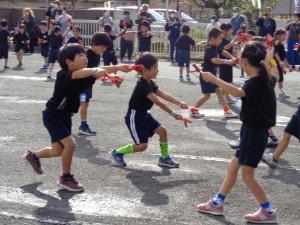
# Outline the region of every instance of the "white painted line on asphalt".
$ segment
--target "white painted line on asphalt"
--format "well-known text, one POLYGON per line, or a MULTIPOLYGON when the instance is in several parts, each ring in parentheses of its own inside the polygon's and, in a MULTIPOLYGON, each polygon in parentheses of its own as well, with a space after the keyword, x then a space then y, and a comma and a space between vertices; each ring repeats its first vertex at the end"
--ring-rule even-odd
POLYGON ((0 100, 2 100, 2 102, 8 103, 12 103, 27 104, 27 103, 30 104, 30 103, 35 104, 45 104, 46 102, 45 100, 41 100, 27 99, 23 99, 19 97, 15 96, 0 96, 0 100))
POLYGON ((1 79, 14 80, 23 80, 38 81, 46 81, 46 77, 40 77, 28 76, 12 75, 1 75, 0 77, 1 79))

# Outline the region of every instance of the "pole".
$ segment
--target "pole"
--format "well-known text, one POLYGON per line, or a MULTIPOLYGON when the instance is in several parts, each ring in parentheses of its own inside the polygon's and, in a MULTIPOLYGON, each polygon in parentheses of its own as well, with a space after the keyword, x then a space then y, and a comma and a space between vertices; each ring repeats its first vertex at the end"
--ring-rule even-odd
POLYGON ((140 12, 141 8, 141 0, 138 0, 138 14, 140 12))
POLYGON ((165 13, 166 21, 168 19, 169 5, 169 0, 166 0, 166 15, 165 13))

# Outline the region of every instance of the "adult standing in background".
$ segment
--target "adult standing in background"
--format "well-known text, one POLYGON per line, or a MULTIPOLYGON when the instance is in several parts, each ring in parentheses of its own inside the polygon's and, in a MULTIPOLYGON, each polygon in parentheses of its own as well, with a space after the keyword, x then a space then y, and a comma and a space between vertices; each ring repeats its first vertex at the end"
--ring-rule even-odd
POLYGON ((259 36, 264 37, 268 35, 269 35, 273 36, 276 30, 276 22, 272 17, 271 11, 272 11, 271 7, 267 7, 262 17, 258 18, 258 19, 256 22, 256 24, 259 28, 259 36))
POLYGON ((247 31, 249 26, 248 21, 246 16, 242 15, 241 16, 240 9, 238 7, 234 7, 232 11, 233 12, 233 16, 230 21, 230 23, 232 26, 233 31, 233 35, 236 35, 237 31, 241 29, 243 27, 245 27, 245 32, 247 31))
POLYGON ((29 45, 29 49, 26 49, 26 52, 34 53, 34 45, 36 45, 37 39, 37 33, 35 28, 36 22, 34 15, 34 13, 31 8, 24 8, 23 13, 23 17, 20 18, 18 22, 18 24, 23 24, 26 26, 25 31, 28 33, 30 41, 29 45))
MULTIPOLYGON (((128 59, 128 60, 130 63, 133 52, 134 46, 135 33, 131 33, 127 32, 129 33, 125 33, 121 36, 120 45, 121 50, 120 51, 120 58, 122 63, 124 58, 124 57, 127 51, 128 59)), ((130 16, 130 12, 128 11, 124 11, 123 14, 124 15, 123 19, 120 20, 120 22, 119 26, 121 30, 132 31, 133 23, 133 22, 130 16)))
POLYGON ((72 23, 72 16, 66 13, 66 7, 64 7, 66 6, 62 7, 61 15, 57 18, 57 22, 61 27, 63 33, 65 33, 65 32, 72 23))
POLYGON ((290 65, 292 65, 294 69, 295 67, 295 65, 300 65, 300 60, 299 53, 295 50, 295 44, 299 43, 300 37, 300 13, 296 12, 298 13, 295 13, 293 19, 294 21, 288 25, 286 30, 288 31, 287 46, 287 59, 290 65))
POLYGON ((209 33, 213 28, 217 28, 219 29, 221 25, 218 21, 218 17, 214 15, 212 17, 211 15, 210 22, 206 27, 205 32, 205 33, 207 37, 209 33))
MULTIPOLYGON (((104 32, 104 26, 108 24, 112 26, 110 27, 114 28, 114 23, 113 19, 110 15, 110 13, 107 9, 106 12, 105 10, 102 17, 100 17, 99 22, 99 27, 101 32, 104 32)), ((113 28, 113 33, 114 33, 114 29, 113 28)))
POLYGON ((148 4, 143 4, 142 7, 142 9, 140 13, 138 14, 136 19, 135 22, 138 26, 138 31, 140 31, 141 25, 141 23, 145 20, 149 22, 150 24, 154 22, 154 19, 152 15, 148 12, 149 6, 148 4))
POLYGON ((53 0, 55 1, 51 1, 47 10, 46 15, 48 18, 48 25, 49 27, 54 25, 54 23, 58 18, 61 15, 59 14, 61 10, 61 2, 58 0, 53 0))
MULTIPOLYGON (((175 13, 172 12, 169 17, 167 22, 165 26, 165 31, 167 31, 169 32, 168 36, 169 42, 169 48, 170 60, 173 65, 175 63, 174 60, 175 45, 176 41, 179 37, 181 32, 181 25, 179 20, 178 17, 176 17, 175 13)), ((177 61, 177 57, 178 53, 176 49, 175 58, 176 63, 177 61)))

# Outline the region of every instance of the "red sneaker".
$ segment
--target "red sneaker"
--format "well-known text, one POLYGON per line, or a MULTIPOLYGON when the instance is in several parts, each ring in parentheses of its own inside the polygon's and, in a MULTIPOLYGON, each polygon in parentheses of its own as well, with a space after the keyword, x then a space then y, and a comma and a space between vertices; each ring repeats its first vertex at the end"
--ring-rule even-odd
POLYGON ((258 211, 252 214, 248 214, 243 217, 249 222, 260 224, 265 223, 271 224, 273 223, 277 223, 277 218, 276 211, 275 211, 271 214, 266 211, 265 209, 261 208, 258 211))
POLYGON ((204 203, 202 203, 198 205, 197 206, 198 211, 201 212, 210 214, 215 215, 224 215, 224 208, 222 204, 218 205, 214 205, 210 199, 208 202, 204 203))
POLYGON ((80 192, 84 190, 83 186, 78 183, 75 179, 73 175, 66 177, 63 175, 59 177, 58 185, 62 188, 72 192, 80 192))
POLYGON ((42 170, 40 161, 35 155, 32 151, 28 151, 27 154, 26 154, 23 156, 26 161, 26 162, 30 164, 34 171, 35 172, 40 175, 43 173, 43 170, 42 170))

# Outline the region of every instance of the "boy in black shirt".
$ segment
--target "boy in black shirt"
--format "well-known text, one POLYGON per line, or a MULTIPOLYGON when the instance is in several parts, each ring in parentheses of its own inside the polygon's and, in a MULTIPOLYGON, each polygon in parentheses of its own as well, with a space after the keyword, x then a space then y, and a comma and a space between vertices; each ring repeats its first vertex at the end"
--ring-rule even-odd
POLYGON ((146 52, 150 52, 151 50, 151 43, 152 35, 150 31, 150 23, 147 21, 143 21, 141 24, 141 29, 138 33, 137 35, 139 40, 139 52, 141 53, 146 52))
POLYGON ((76 43, 82 45, 83 45, 82 40, 82 38, 80 36, 81 28, 77 26, 75 27, 74 27, 72 31, 73 33, 73 37, 70 38, 67 43, 69 44, 70 43, 76 43))
POLYGON ((103 54, 103 61, 105 66, 108 65, 110 65, 112 63, 113 65, 117 65, 118 63, 114 48, 113 41, 118 37, 116 35, 112 35, 112 26, 108 24, 107 24, 105 25, 104 26, 104 32, 108 35, 111 40, 111 45, 107 48, 103 54))
POLYGON ((17 67, 21 67, 23 65, 22 63, 23 55, 27 45, 29 44, 29 36, 27 32, 25 30, 25 26, 26 25, 22 24, 20 25, 19 26, 18 31, 15 35, 14 37, 15 49, 17 59, 19 63, 17 66, 17 67))
MULTIPOLYGON (((87 121, 87 116, 88 112, 89 102, 92 97, 92 87, 95 81, 94 77, 85 78, 85 79, 81 81, 84 82, 85 89, 80 93, 80 115, 81 123, 79 127, 78 133, 84 135, 88 135, 92 136, 96 135, 96 132, 90 129, 89 125, 87 121)), ((100 63, 100 54, 104 52, 105 51, 107 47, 111 45, 111 41, 107 35, 103 33, 97 33, 93 35, 91 48, 89 48, 86 52, 86 54, 88 59, 88 63, 87 67, 89 68, 98 67, 100 63)))
POLYGON ((62 161, 62 169, 63 173, 59 179, 58 185, 64 189, 75 192, 82 191, 83 187, 77 182, 71 172, 71 165, 73 155, 76 145, 71 134, 72 118, 73 113, 77 113, 80 105, 79 95, 85 88, 84 83, 82 79, 90 77, 94 77, 96 79, 106 76, 113 71, 119 70, 126 71, 128 67, 109 67, 105 69, 101 69, 97 67, 91 68, 86 68, 88 62, 86 56, 84 48, 77 44, 70 44, 61 49, 59 55, 59 62, 62 69, 57 74, 53 95, 46 104, 46 108, 43 112, 43 122, 49 133, 51 138, 52 147, 48 147, 41 149, 36 152, 28 151, 24 156, 26 160, 32 167, 35 172, 39 174, 43 173, 40 162, 40 158, 61 157, 62 161))
POLYGON ((183 78, 183 70, 184 64, 186 67, 186 78, 189 82, 190 80, 190 74, 189 76, 190 68, 190 51, 191 45, 194 49, 195 45, 195 41, 188 35, 190 31, 190 27, 187 25, 183 25, 182 28, 182 34, 177 40, 175 43, 178 53, 178 61, 179 71, 180 75, 179 78, 182 82, 183 78))
POLYGON ((8 59, 9 46, 10 40, 10 36, 11 36, 8 30, 8 21, 4 19, 1 21, 0 27, 1 25, 0 32, 0 59, 4 58, 4 69, 9 69, 8 65, 7 67, 8 59))
POLYGON ((188 106, 160 89, 153 80, 156 78, 158 71, 158 67, 157 58, 149 53, 144 53, 136 60, 135 65, 144 65, 144 68, 141 72, 141 77, 138 81, 135 87, 129 102, 129 108, 125 120, 126 124, 135 143, 113 150, 112 155, 118 165, 123 167, 127 166, 123 158, 125 154, 136 152, 140 152, 146 150, 148 145, 148 139, 154 135, 154 132, 160 136, 161 158, 160 156, 158 164, 160 166, 175 168, 179 168, 179 164, 168 155, 168 142, 166 129, 155 119, 152 116, 148 111, 152 108, 153 104, 155 104, 168 113, 176 119, 180 121, 183 117, 173 111, 164 103, 158 98, 160 98, 179 106, 183 109, 188 109, 188 106))
POLYGON ((39 25, 40 33, 39 31, 38 38, 38 43, 40 44, 41 48, 41 54, 44 59, 44 65, 39 69, 44 70, 46 70, 47 72, 48 66, 48 53, 49 49, 48 38, 48 25, 46 21, 41 21, 39 25))

